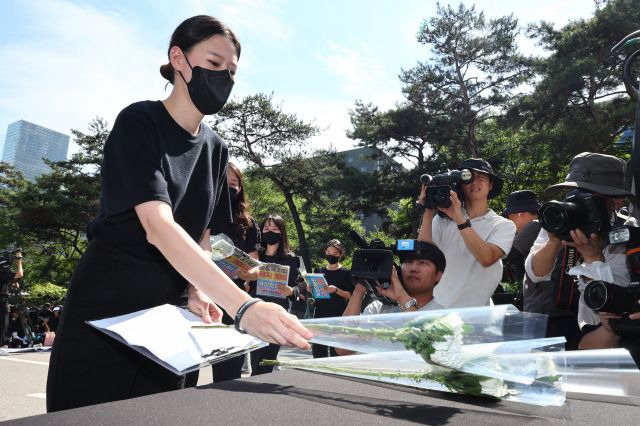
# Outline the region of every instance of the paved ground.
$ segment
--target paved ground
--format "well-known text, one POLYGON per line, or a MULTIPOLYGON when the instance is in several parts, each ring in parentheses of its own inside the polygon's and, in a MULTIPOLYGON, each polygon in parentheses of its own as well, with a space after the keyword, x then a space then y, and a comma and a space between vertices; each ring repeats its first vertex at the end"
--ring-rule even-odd
MULTIPOLYGON (((45 400, 46 378, 50 353, 35 353, 18 354, 7 356, 0 356, 0 421, 46 413, 45 400)), ((307 358, 311 356, 310 351, 304 351, 284 348, 280 350, 279 359, 294 359, 307 358)), ((203 368, 200 373, 198 385, 212 383, 211 368, 203 368)))

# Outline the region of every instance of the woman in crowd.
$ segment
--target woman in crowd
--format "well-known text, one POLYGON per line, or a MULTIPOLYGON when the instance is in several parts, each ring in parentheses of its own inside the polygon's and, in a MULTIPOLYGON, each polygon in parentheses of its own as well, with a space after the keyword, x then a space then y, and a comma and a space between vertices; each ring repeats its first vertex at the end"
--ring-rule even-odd
POLYGON ((106 142, 101 170, 101 196, 98 217, 88 225, 89 245, 77 267, 70 284, 50 361, 47 388, 47 410, 55 411, 178 389, 184 386, 184 377, 176 375, 124 345, 87 325, 85 321, 120 315, 168 303, 179 304, 183 292, 188 289, 189 307, 207 322, 221 318, 219 305, 235 318, 235 326, 267 342, 308 348, 310 333, 280 306, 252 299, 235 285, 211 260, 210 236, 212 227, 232 221, 227 180, 227 147, 217 134, 202 121, 204 116, 216 113, 222 108, 231 92, 240 54, 240 44, 232 31, 214 17, 201 15, 184 20, 173 33, 168 50, 169 63, 160 68, 161 75, 174 85, 170 95, 163 101, 146 101, 134 103, 120 112, 106 142))
MULTIPOLYGON (((330 299, 316 299, 315 318, 322 318, 338 316, 342 316, 345 309, 354 289, 350 270, 343 267, 340 262, 344 257, 345 253, 345 249, 342 243, 336 239, 332 239, 326 244, 325 255, 328 265, 319 270, 325 277, 329 285, 328 290, 330 294, 330 299)), ((337 356, 335 349, 319 344, 312 344, 312 352, 314 358, 318 358, 330 356, 337 356)))
MULTIPOLYGON (((229 160, 227 171, 227 179, 231 205, 233 222, 228 222, 221 224, 213 224, 212 235, 225 234, 230 238, 235 246, 253 258, 258 260, 258 250, 260 246, 260 233, 256 220, 250 215, 248 198, 244 188, 244 177, 238 166, 229 160)), ((245 358, 243 354, 212 365, 213 382, 218 382, 240 378, 245 358)), ((248 275, 248 270, 241 270, 237 272, 241 277, 232 281, 243 291, 249 292, 248 275)), ((187 375, 185 387, 195 387, 200 373, 196 371, 187 375)), ((233 323, 233 318, 223 311, 222 323, 229 325, 233 323)))
MULTIPOLYGON (((290 301, 297 297, 298 293, 297 288, 297 282, 299 274, 300 260, 291 251, 284 221, 281 216, 272 214, 267 216, 262 222, 260 228, 262 233, 261 246, 259 253, 259 261, 266 263, 271 263, 289 266, 288 285, 282 285, 278 287, 282 298, 257 295, 261 299, 278 304, 285 309, 289 309, 290 301)), ((280 348, 279 344, 269 344, 268 346, 257 350, 251 353, 251 360, 252 376, 271 372, 274 368, 270 366, 259 366, 260 362, 264 359, 276 359, 280 348)), ((252 292, 256 291, 256 287, 252 287, 252 292)), ((250 278, 256 279, 255 274, 250 278)))

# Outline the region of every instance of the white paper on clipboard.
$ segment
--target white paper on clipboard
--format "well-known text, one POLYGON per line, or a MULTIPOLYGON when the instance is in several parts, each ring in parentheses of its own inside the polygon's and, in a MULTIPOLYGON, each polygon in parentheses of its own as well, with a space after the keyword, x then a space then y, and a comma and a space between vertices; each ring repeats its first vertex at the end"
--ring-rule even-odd
POLYGON ((192 327, 205 325, 200 318, 187 310, 173 305, 167 304, 160 306, 102 320, 88 321, 90 325, 164 366, 176 374, 183 374, 200 368, 250 351, 266 345, 267 344, 251 336, 236 332, 233 327, 197 328, 192 327))

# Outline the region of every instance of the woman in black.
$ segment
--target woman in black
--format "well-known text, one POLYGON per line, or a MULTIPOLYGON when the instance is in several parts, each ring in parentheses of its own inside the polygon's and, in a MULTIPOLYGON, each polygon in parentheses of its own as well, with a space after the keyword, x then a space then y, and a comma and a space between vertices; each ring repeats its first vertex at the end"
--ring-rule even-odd
MULTIPOLYGON (((325 277, 329 285, 328 290, 330 294, 330 299, 316 299, 315 318, 322 318, 338 316, 342 316, 354 289, 350 270, 343 268, 340 262, 344 257, 345 249, 342 243, 336 239, 332 239, 327 244, 325 250, 325 255, 328 265, 320 270, 325 277)), ((337 356, 334 348, 318 344, 312 344, 312 352, 314 358, 320 358, 330 356, 337 356)))
MULTIPOLYGON (((243 185, 243 175, 240 169, 234 163, 228 162, 227 179, 232 209, 233 221, 222 226, 214 226, 211 233, 216 234, 223 233, 232 239, 235 246, 245 252, 255 259, 258 259, 258 249, 260 245, 260 233, 257 222, 250 214, 248 198, 243 185)), ((212 365, 213 381, 218 382, 240 378, 245 356, 243 355, 212 365)), ((239 271, 240 278, 233 280, 236 285, 244 291, 249 291, 248 276, 248 270, 239 271)), ((222 322, 226 324, 233 324, 233 319, 224 310, 222 322)))
MULTIPOLYGON (((300 261, 291 251, 284 221, 280 215, 268 215, 262 222, 260 227, 262 234, 261 248, 259 252, 259 261, 266 263, 272 263, 289 266, 288 286, 280 285, 280 291, 284 298, 280 298, 265 296, 256 296, 264 300, 278 304, 285 309, 289 309, 290 300, 297 296, 297 291, 293 291, 297 286, 297 281, 299 274, 300 261)), ((276 360, 280 347, 278 344, 269 344, 268 346, 252 352, 251 357, 252 376, 269 373, 273 370, 273 366, 259 366, 260 362, 264 359, 276 360)), ((254 295, 256 290, 254 281, 251 291, 254 295)), ((253 275, 252 279, 257 278, 253 275)))
POLYGON ((212 226, 232 221, 227 180, 227 146, 214 131, 202 122, 203 116, 219 112, 230 94, 240 52, 240 45, 232 31, 213 17, 200 15, 186 20, 173 33, 168 53, 169 63, 161 67, 161 74, 174 85, 170 95, 165 101, 145 101, 132 104, 120 112, 104 147, 99 215, 87 226, 89 245, 71 280, 50 361, 47 389, 47 410, 54 411, 134 397, 181 388, 185 380, 87 325, 85 321, 120 315, 168 303, 179 304, 183 292, 188 289, 188 307, 208 322, 221 317, 217 303, 232 316, 241 308, 247 308, 239 323, 241 328, 264 341, 308 347, 310 333, 278 305, 260 302, 255 303, 242 291, 211 260, 210 234, 212 226))

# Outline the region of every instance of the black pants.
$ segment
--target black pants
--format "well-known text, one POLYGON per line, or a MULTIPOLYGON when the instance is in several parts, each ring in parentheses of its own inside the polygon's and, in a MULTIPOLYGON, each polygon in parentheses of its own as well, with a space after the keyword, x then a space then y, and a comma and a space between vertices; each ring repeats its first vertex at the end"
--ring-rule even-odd
POLYGON ((577 350, 581 335, 577 320, 577 315, 568 312, 566 315, 558 314, 550 314, 547 327, 546 337, 557 337, 564 336, 566 339, 565 350, 577 350))
POLYGON ((273 369, 273 366, 260 366, 260 362, 264 359, 271 360, 276 360, 281 345, 269 344, 268 346, 261 348, 251 352, 251 363, 252 371, 251 375, 254 376, 262 374, 271 373, 273 369))
POLYGON ((47 387, 47 408, 49 412, 136 397, 155 393, 179 389, 184 386, 184 376, 176 375, 121 343, 86 324, 85 321, 115 316, 168 303, 178 304, 186 283, 169 264, 132 258, 93 240, 80 261, 70 284, 50 360, 47 387))

